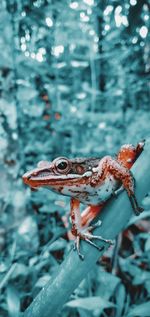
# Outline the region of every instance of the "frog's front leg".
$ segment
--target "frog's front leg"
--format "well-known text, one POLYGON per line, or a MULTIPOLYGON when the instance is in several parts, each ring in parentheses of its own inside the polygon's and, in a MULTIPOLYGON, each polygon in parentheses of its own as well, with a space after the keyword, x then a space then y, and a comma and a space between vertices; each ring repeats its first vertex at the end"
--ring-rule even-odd
POLYGON ((116 160, 111 158, 110 156, 106 156, 100 161, 99 166, 94 170, 97 170, 97 179, 96 177, 97 183, 103 181, 108 173, 109 173, 114 176, 115 179, 121 182, 128 195, 130 201, 134 212, 135 212, 136 215, 139 215, 143 210, 143 208, 139 206, 134 192, 134 188, 135 182, 132 174, 130 170, 122 165, 119 161, 116 160))
MULTIPOLYGON (((95 228, 100 226, 101 225, 101 221, 99 221, 96 223, 92 225, 88 226, 88 221, 83 227, 83 218, 85 221, 85 218, 81 217, 80 210, 80 203, 77 199, 71 198, 71 212, 72 228, 71 233, 76 237, 75 246, 77 249, 78 254, 79 256, 82 260, 84 259, 84 255, 80 253, 80 241, 81 239, 84 240, 96 248, 100 251, 104 250, 104 246, 100 247, 92 241, 91 240, 95 239, 111 244, 113 244, 113 241, 111 240, 106 239, 101 236, 96 236, 91 234, 91 231, 95 228)), ((90 206, 88 212, 89 210, 90 215, 92 215, 92 206, 90 206)), ((97 209, 96 208, 98 214, 98 207, 97 209)), ((95 210, 94 208, 93 213, 95 210)), ((94 217, 91 219, 92 220, 94 217)))

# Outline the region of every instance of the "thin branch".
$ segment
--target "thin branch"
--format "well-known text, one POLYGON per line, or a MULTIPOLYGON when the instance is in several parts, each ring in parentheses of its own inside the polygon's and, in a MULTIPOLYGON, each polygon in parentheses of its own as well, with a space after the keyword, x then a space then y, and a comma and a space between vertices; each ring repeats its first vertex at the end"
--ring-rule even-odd
POLYGON ((7 283, 11 277, 11 276, 16 268, 16 263, 13 263, 8 271, 4 277, 1 281, 0 284, 0 292, 1 290, 7 283))
MULTIPOLYGON (((22 317, 47 317, 51 316, 55 317, 75 289, 86 276, 89 271, 95 268, 95 264, 96 262, 104 252, 100 252, 84 242, 83 242, 81 246, 86 259, 82 262, 78 257, 77 253, 72 250, 63 263, 62 263, 57 272, 41 291, 24 313, 22 317)), ((101 235, 106 238, 113 239, 125 228, 133 212, 126 193, 121 193, 117 199, 111 199, 101 213, 100 218, 102 221, 102 225, 100 228, 96 229, 94 233, 101 235)), ((134 165, 132 169, 133 174, 136 180, 136 195, 140 203, 150 189, 150 140, 147 141, 143 152, 134 165)), ((105 251, 107 247, 105 244, 105 251)), ((99 244, 103 246, 103 243, 99 244)))

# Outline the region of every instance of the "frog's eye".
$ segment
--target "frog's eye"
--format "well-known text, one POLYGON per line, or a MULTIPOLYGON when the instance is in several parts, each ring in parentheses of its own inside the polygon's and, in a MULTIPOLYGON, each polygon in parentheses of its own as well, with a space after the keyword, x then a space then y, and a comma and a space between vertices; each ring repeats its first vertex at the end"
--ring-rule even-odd
POLYGON ((55 159, 53 162, 55 171, 59 173, 65 174, 68 173, 71 168, 71 163, 68 159, 64 157, 62 157, 55 159))

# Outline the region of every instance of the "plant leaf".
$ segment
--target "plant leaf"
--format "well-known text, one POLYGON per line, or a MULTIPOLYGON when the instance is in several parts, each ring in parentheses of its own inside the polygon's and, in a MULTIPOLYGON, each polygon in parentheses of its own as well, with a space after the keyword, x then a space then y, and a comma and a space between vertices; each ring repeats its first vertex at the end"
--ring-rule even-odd
POLYGON ((128 315, 127 313, 126 317, 135 317, 133 316, 137 317, 135 316, 140 317, 138 316, 143 317, 149 317, 150 315, 150 301, 146 302, 142 304, 135 306, 130 309, 128 315))
POLYGON ((79 298, 75 300, 69 301, 66 305, 66 306, 74 308, 80 308, 85 309, 89 311, 91 310, 91 311, 99 309, 103 309, 102 310, 106 308, 115 307, 115 304, 112 303, 98 296, 92 296, 94 297, 79 298))
POLYGON ((20 301, 19 294, 17 290, 13 285, 9 284, 7 288, 7 297, 6 297, 8 309, 8 313, 9 317, 17 317, 19 316, 20 306, 20 301))

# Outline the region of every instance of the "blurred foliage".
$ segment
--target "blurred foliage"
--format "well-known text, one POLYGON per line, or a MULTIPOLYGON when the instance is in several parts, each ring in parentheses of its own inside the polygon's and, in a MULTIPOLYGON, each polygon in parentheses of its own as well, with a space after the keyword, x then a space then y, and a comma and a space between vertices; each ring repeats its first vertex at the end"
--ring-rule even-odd
MULTIPOLYGON (((105 0, 101 1, 93 0, 60 0, 1 0, 0 23, 0 170, 1 185, 0 196, 0 254, 0 316, 17 317, 20 310, 24 310, 56 271, 70 249, 70 245, 64 223, 64 214, 69 211, 69 200, 43 190, 33 193, 23 186, 21 178, 23 172, 33 167, 41 160, 49 160, 60 155, 72 157, 79 156, 99 156, 115 153, 121 144, 127 142, 134 143, 149 136, 149 124, 150 120, 148 80, 149 70, 149 37, 148 33, 149 19, 149 4, 147 0, 105 0)), ((118 239, 116 247, 109 250, 102 259, 74 293, 60 316, 116 316, 149 316, 150 306, 150 254, 149 221, 148 223, 150 201, 148 196, 145 201, 146 211, 138 221, 134 217, 131 224, 118 239)))

